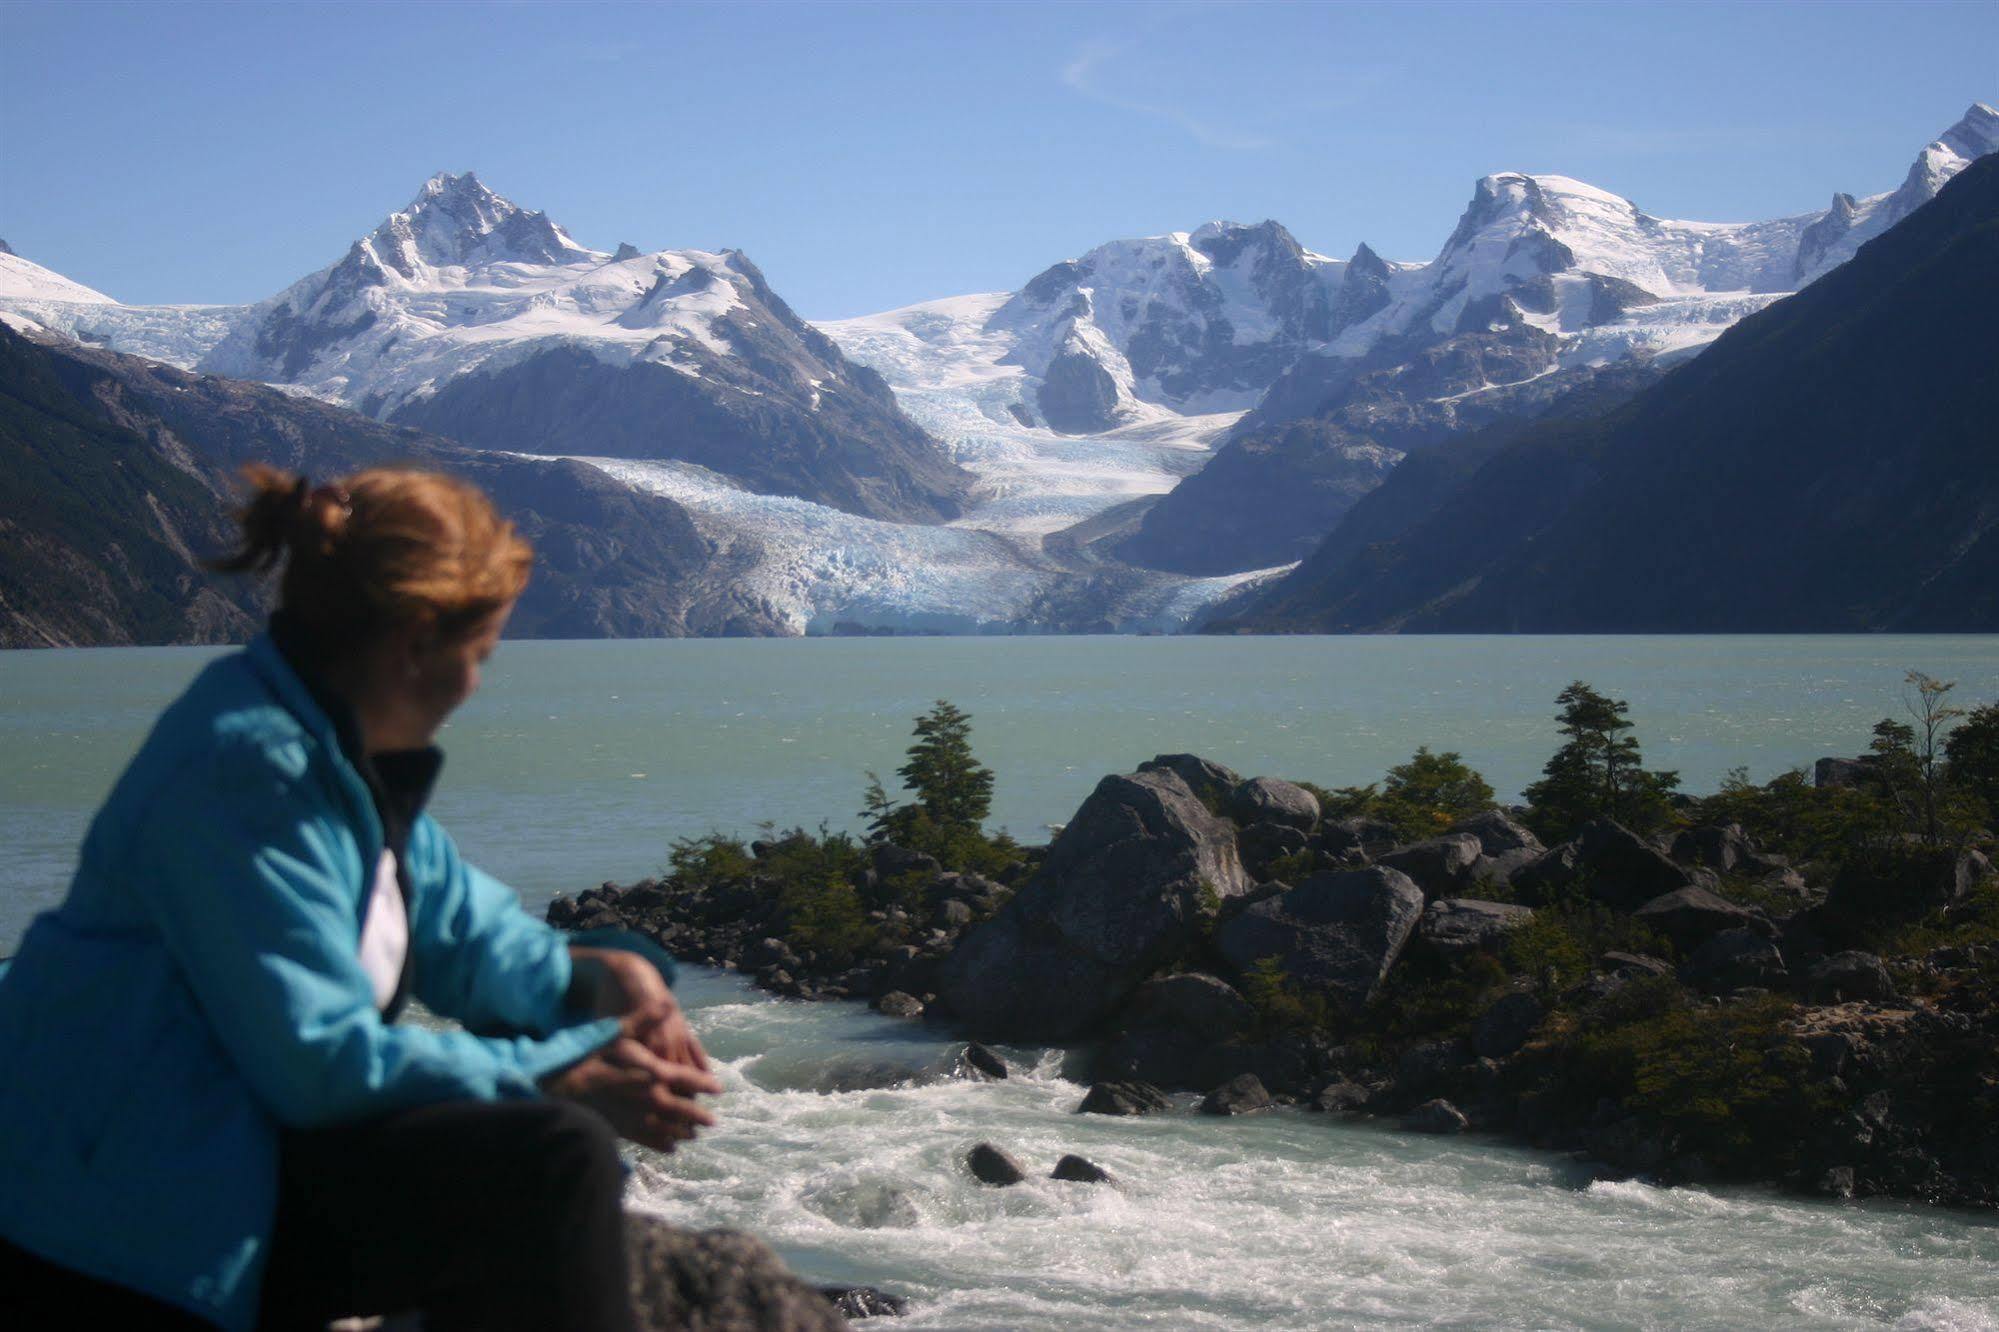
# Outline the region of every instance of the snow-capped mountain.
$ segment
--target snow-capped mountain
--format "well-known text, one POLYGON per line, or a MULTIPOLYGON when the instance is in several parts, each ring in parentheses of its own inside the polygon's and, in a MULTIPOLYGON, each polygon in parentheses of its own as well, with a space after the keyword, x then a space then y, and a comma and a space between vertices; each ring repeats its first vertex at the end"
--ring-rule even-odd
POLYGON ((1305 250, 1280 224, 1267 220, 1256 226, 1214 221, 1194 231, 1110 243, 1044 270, 989 317, 988 329, 1013 335, 1008 361, 1021 365, 1034 383, 1033 414, 1053 428, 1073 435, 1107 430, 1143 417, 1146 403, 1191 415, 1247 408, 1303 350, 1332 336, 1334 298, 1346 265, 1305 250))
POLYGON ((113 298, 65 277, 18 255, 4 240, 0 240, 0 297, 10 301, 49 301, 94 304, 116 303, 113 298))
POLYGON ((166 362, 184 368, 190 367, 229 331, 246 306, 132 306, 19 256, 0 240, 0 318, 24 329, 45 329, 87 345, 103 347, 166 362))
POLYGON ((929 521, 955 516, 974 484, 900 409, 879 377, 847 361, 825 337, 796 317, 740 252, 591 250, 540 212, 521 208, 467 174, 433 176, 407 208, 392 214, 337 262, 251 309, 197 365, 203 372, 296 386, 381 419, 417 426, 476 446, 542 454, 582 453, 693 462, 763 491, 798 496, 876 517, 929 521))
POLYGON ((1858 201, 1841 194, 1827 211, 1761 222, 1711 223, 1656 218, 1616 195, 1564 176, 1503 173, 1483 177, 1443 250, 1427 264, 1394 267, 1357 258, 1346 266, 1332 335, 1300 356, 1237 427, 1216 460, 1151 509, 1120 554, 1155 567, 1210 574, 1288 562, 1312 547, 1358 497, 1347 458, 1363 442, 1404 450, 1429 447, 1500 418, 1537 415, 1573 391, 1612 381, 1634 388, 1625 366, 1662 367, 1709 344, 1729 327, 1821 275, 1927 200, 1970 161, 1999 147, 1999 112, 1975 103, 1958 123, 1921 152, 1901 188, 1858 201), (1218 522, 1234 539, 1217 543, 1218 522))

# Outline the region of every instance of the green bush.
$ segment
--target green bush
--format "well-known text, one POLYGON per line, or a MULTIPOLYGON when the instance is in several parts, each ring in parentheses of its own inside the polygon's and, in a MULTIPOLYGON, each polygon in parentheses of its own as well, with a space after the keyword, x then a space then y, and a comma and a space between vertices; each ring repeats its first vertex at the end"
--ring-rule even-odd
POLYGON ((1529 978, 1544 996, 1557 996, 1582 981, 1594 968, 1605 952, 1618 951, 1672 959, 1675 953, 1669 941, 1632 918, 1576 893, 1537 908, 1533 916, 1508 932, 1502 956, 1512 973, 1529 978))
POLYGON ((1401 839, 1411 841, 1438 836, 1466 818, 1493 808, 1493 790, 1481 775, 1464 763, 1457 751, 1434 753, 1420 745, 1410 760, 1389 770, 1372 813, 1394 824, 1401 839))
POLYGON ((1656 983, 1632 982, 1626 1003, 1648 1002, 1659 1010, 1616 1025, 1589 1024, 1573 1043, 1578 1089, 1615 1100, 1625 1112, 1658 1122, 1681 1152, 1694 1152, 1721 1168, 1769 1173, 1771 1144, 1795 1140, 1795 1126, 1811 1113, 1813 1092, 1806 1084, 1809 1056, 1785 1029, 1794 1006, 1780 996, 1765 996, 1711 1008, 1656 983))
POLYGON ((1259 959, 1243 979, 1242 994, 1256 1012, 1259 1028, 1266 1034, 1289 1030, 1324 1030, 1332 1024, 1333 1010, 1326 996, 1308 991, 1293 981, 1276 955, 1259 959))

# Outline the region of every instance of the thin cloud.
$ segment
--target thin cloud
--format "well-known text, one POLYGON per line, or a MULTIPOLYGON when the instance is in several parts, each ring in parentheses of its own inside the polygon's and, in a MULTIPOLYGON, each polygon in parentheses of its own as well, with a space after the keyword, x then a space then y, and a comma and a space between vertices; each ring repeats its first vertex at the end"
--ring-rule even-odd
POLYGON ((1105 43, 1091 43, 1061 69, 1061 79, 1065 86, 1085 97, 1113 108, 1166 121, 1179 127, 1203 145, 1233 151, 1260 151, 1272 146, 1271 140, 1260 136, 1241 134, 1215 126, 1177 107, 1135 100, 1104 90, 1094 78, 1099 66, 1119 50, 1105 43))

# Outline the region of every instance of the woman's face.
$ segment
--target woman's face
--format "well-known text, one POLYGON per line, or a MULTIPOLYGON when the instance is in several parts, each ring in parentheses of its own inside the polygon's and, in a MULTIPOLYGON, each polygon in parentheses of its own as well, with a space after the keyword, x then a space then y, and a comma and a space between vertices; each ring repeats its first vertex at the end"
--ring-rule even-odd
POLYGON ((404 643, 401 686, 395 690, 399 703, 395 728, 398 747, 416 747, 430 743, 448 716, 475 692, 480 682, 481 666, 495 649, 512 608, 511 603, 487 616, 463 636, 443 637, 429 634, 414 636, 404 643))

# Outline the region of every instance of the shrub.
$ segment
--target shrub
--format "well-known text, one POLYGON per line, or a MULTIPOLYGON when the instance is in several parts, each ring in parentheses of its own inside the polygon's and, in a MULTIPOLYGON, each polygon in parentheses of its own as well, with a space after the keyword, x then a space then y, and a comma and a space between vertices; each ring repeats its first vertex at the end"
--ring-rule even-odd
POLYGON ((1371 812, 1395 825, 1403 840, 1419 840, 1439 835, 1462 820, 1493 807, 1493 790, 1480 774, 1465 764, 1457 752, 1432 753, 1427 746, 1420 746, 1409 761, 1391 768, 1371 812))
POLYGON ((1259 959, 1243 979, 1242 993, 1255 1011, 1260 1027, 1266 1034, 1294 1029, 1323 1030, 1331 1024, 1332 1008, 1325 995, 1308 992, 1290 977, 1277 955, 1259 959))

